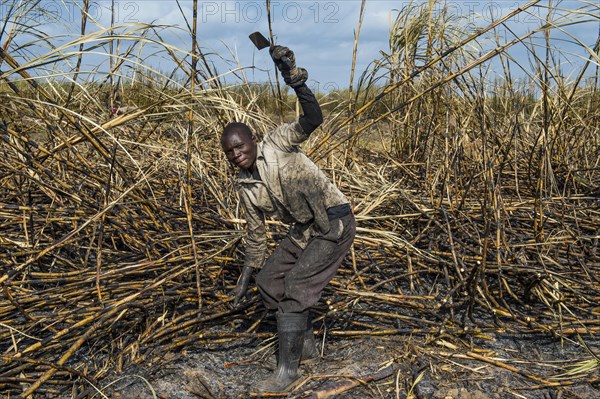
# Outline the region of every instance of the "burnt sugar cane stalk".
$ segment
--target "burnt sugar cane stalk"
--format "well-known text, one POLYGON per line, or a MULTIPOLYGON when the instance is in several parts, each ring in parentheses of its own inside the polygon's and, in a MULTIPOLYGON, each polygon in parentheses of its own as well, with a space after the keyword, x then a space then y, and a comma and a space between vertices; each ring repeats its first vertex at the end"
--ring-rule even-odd
MULTIPOLYGON (((314 147, 308 153, 309 156, 313 154, 343 128, 351 122, 358 116, 370 108, 384 97, 412 80, 418 75, 435 65, 454 52, 491 30, 507 21, 541 1, 542 0, 533 0, 522 6, 517 8, 503 17, 495 21, 486 27, 477 31, 456 45, 449 48, 444 51, 439 55, 424 65, 416 69, 407 77, 395 83, 388 86, 383 90, 376 97, 365 104, 348 117, 341 122, 314 147)), ((352 134, 357 134, 360 132, 356 132, 352 134)))

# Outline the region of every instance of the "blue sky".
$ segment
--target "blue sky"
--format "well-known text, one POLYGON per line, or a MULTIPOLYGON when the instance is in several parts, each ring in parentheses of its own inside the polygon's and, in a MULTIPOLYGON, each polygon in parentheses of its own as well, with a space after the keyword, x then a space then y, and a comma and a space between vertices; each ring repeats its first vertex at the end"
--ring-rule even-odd
MULTIPOLYGON (((348 86, 354 39, 361 4, 361 0, 326 1, 303 0, 299 1, 271 1, 271 15, 277 43, 289 46, 296 54, 298 64, 308 69, 312 87, 321 90, 348 86)), ((249 32, 258 31, 268 34, 267 16, 264 1, 241 0, 237 1, 199 1, 198 40, 209 59, 214 62, 219 72, 224 73, 238 66, 245 67, 246 77, 252 81, 265 81, 272 73, 272 65, 267 51, 257 52, 248 39, 249 32)), ((121 0, 116 2, 115 24, 151 23, 169 26, 161 31, 162 39, 179 49, 190 50, 190 39, 183 15, 192 21, 192 1, 180 0, 181 11, 175 0, 121 0)), ((422 1, 401 1, 367 0, 358 48, 357 73, 362 72, 372 61, 380 56, 380 50, 387 51, 390 27, 397 9, 422 1)), ((460 18, 460 23, 484 28, 493 20, 528 2, 520 1, 459 0, 445 2, 453 14, 460 18)), ((580 0, 550 1, 559 10, 581 10, 587 13, 572 14, 569 18, 589 21, 563 28, 567 32, 592 48, 600 31, 600 10, 597 2, 580 0)), ((43 0, 40 6, 57 17, 57 22, 49 21, 46 16, 38 20, 43 23, 39 28, 50 34, 67 34, 69 39, 76 37, 79 31, 79 11, 71 1, 43 0)), ((566 74, 579 69, 585 57, 589 56, 581 46, 573 44, 573 39, 557 29, 553 34, 553 45, 560 49, 561 63, 566 74)), ((519 35, 540 26, 546 16, 549 1, 546 0, 509 22, 509 27, 519 35)), ((97 25, 89 24, 88 31, 110 26, 110 1, 100 0, 91 3, 90 13, 97 25)), ((530 62, 522 46, 515 46, 510 53, 527 68, 530 62)), ((149 59, 153 67, 168 71, 171 66, 162 56, 149 59)), ((100 62, 94 55, 83 59, 91 68, 100 62)), ((2 18, 6 15, 6 10, 11 1, 2 2, 2 18)), ((493 41, 482 41, 483 49, 493 48, 493 41)), ((501 27, 499 33, 510 39, 514 37, 501 27)))

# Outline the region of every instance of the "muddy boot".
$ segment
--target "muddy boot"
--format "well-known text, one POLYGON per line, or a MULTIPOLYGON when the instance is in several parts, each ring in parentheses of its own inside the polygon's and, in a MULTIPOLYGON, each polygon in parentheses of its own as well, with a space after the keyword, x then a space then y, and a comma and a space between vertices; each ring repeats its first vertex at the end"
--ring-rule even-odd
POLYGON ((265 380, 259 383, 256 388, 258 392, 283 392, 291 388, 299 378, 298 367, 302 353, 304 337, 306 333, 307 317, 307 312, 302 313, 277 313, 277 322, 279 342, 278 362, 277 366, 272 375, 265 380))
POLYGON ((307 318, 306 328, 303 345, 301 361, 303 363, 309 361, 314 360, 318 358, 320 354, 317 348, 316 342, 313 330, 312 317, 309 315, 307 318))

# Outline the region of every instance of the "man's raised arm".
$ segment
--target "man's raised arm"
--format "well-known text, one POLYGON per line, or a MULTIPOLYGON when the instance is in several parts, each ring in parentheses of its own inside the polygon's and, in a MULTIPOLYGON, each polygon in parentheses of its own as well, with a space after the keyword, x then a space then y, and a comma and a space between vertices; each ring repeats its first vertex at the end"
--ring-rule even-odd
POLYGON ((294 53, 288 47, 276 45, 269 50, 272 58, 283 77, 286 84, 294 89, 303 111, 303 115, 299 118, 299 122, 303 130, 307 137, 323 122, 323 117, 321 109, 316 98, 312 92, 307 86, 306 83, 308 76, 306 69, 296 66, 295 57, 294 53))
POLYGON ((299 122, 306 135, 310 135, 313 131, 317 129, 323 121, 323 117, 321 109, 315 96, 305 83, 294 88, 304 114, 299 118, 299 122))

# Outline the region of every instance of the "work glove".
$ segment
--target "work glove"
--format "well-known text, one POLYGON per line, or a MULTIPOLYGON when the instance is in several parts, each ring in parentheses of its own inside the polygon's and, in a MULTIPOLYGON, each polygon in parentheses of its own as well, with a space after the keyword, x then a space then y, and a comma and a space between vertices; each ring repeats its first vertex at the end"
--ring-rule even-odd
POLYGON ((276 45, 270 48, 270 54, 273 60, 281 74, 286 84, 293 88, 299 87, 307 81, 308 75, 306 69, 298 67, 296 65, 294 53, 288 47, 276 45))
POLYGON ((295 56, 292 50, 287 47, 278 45, 273 45, 269 50, 271 56, 273 60, 280 72, 289 71, 296 67, 295 60, 295 56))
POLYGON ((249 283, 252 273, 252 267, 246 266, 243 269, 241 274, 238 280, 238 282, 234 291, 235 297, 233 304, 233 308, 237 307, 242 298, 244 298, 247 292, 249 283))

